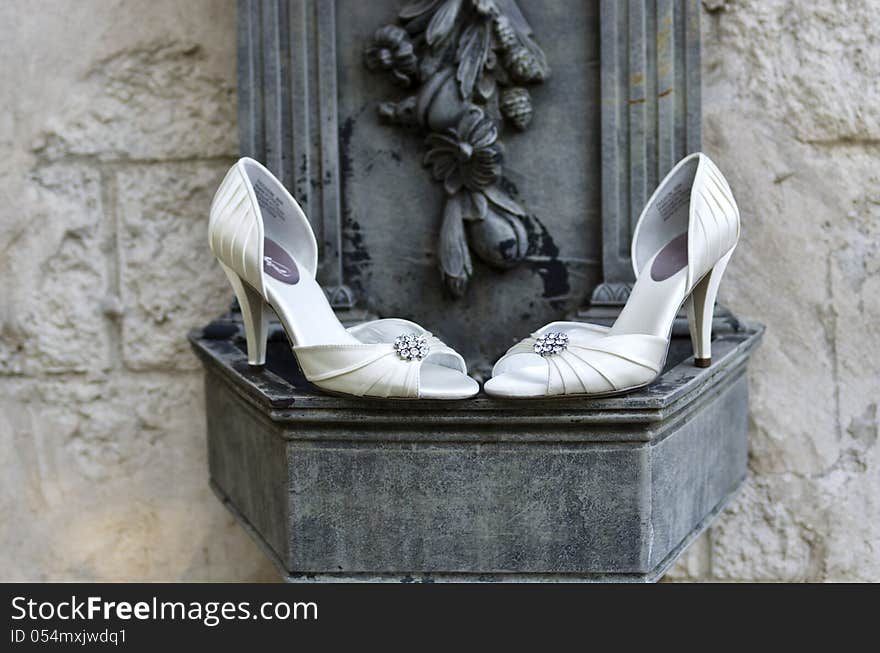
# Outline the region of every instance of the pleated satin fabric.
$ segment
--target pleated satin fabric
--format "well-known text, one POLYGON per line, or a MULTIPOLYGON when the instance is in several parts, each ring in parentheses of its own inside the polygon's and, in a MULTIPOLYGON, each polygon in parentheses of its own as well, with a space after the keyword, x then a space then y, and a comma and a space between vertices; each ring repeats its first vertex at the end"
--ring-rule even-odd
POLYGON ((317 245, 308 220, 296 201, 283 185, 260 162, 244 157, 231 167, 214 196, 211 207, 209 227, 209 244, 215 256, 253 288, 266 295, 263 278, 264 238, 268 236, 283 244, 296 261, 297 265, 303 267, 313 278, 317 270, 317 245), (276 220, 267 226, 261 213, 253 184, 248 177, 248 170, 278 199, 285 203, 284 220, 276 220))
POLYGON ((360 340, 362 344, 349 344, 294 347, 294 351, 307 380, 320 384, 322 389, 366 396, 392 398, 419 398, 420 367, 427 361, 466 373, 466 365, 462 357, 438 338, 417 324, 405 320, 393 319, 382 319, 353 327, 347 330, 360 340), (430 348, 429 354, 422 360, 406 360, 399 357, 392 342, 398 335, 410 333, 425 337, 430 348))
POLYGON ((666 338, 641 334, 609 335, 606 327, 584 324, 576 328, 564 329, 569 337, 567 348, 558 353, 542 357, 534 352, 534 345, 541 334, 555 330, 548 326, 513 346, 496 364, 493 377, 514 369, 526 362, 523 357, 531 356, 531 365, 546 365, 547 395, 572 394, 594 394, 611 392, 648 383, 660 373, 667 348, 666 338))
POLYGON ((716 166, 706 155, 699 153, 700 162, 692 188, 688 236, 688 292, 711 270, 721 257, 732 249, 738 241, 740 220, 739 211, 728 183, 716 166))
POLYGON ((212 252, 250 286, 265 296, 262 271, 264 234, 262 221, 256 213, 259 209, 250 186, 240 165, 235 165, 228 172, 215 195, 211 207, 209 229, 209 241, 212 252))
MULTIPOLYGON (((708 273, 721 257, 732 249, 738 241, 740 228, 740 214, 729 185, 717 166, 704 153, 696 152, 682 159, 667 175, 649 199, 640 217, 633 235, 631 255, 635 277, 640 274, 646 261, 655 254, 658 248, 680 234, 676 232, 668 233, 669 225, 662 222, 654 212, 661 199, 679 190, 672 185, 680 182, 681 176, 687 167, 696 164, 696 168, 689 192, 689 210, 686 228, 688 235, 688 275, 686 292, 690 292, 697 283, 708 273)), ((686 225, 681 225, 682 232, 686 225)))

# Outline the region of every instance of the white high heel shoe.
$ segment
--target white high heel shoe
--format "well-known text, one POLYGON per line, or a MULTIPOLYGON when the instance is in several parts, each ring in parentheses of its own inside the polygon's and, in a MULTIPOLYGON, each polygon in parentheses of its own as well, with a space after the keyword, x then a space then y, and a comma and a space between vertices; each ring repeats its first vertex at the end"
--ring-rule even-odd
POLYGON ((492 378, 485 383, 485 391, 494 396, 528 398, 570 395, 606 396, 623 393, 648 385, 659 375, 665 364, 674 317, 685 305, 697 367, 708 367, 711 363, 711 333, 713 310, 720 281, 740 235, 740 215, 728 184, 714 163, 703 153, 694 153, 681 160, 658 186, 642 212, 633 237, 632 260, 637 279, 627 303, 611 328, 576 322, 552 322, 515 345, 494 365, 492 378))
POLYGON ((470 397, 479 392, 479 385, 466 374, 466 364, 460 355, 417 324, 405 320, 387 319, 370 322, 346 330, 336 317, 315 277, 317 265, 317 245, 310 224, 294 198, 271 172, 252 158, 242 158, 229 170, 212 202, 209 226, 209 243, 230 281, 241 308, 250 365, 265 364, 270 307, 274 309, 292 345, 294 355, 307 380, 325 391, 361 397, 392 398, 458 399, 470 397))

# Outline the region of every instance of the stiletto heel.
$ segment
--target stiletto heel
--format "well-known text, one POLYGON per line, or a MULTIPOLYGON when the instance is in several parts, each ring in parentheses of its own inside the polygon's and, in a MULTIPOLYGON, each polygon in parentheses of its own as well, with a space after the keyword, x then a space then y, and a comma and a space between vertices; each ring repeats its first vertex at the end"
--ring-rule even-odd
POLYGON ((265 365, 270 309, 275 312, 289 339, 294 355, 306 379, 319 388, 333 393, 364 397, 414 399, 463 399, 477 394, 480 385, 466 374, 466 364, 460 355, 418 324, 400 319, 375 320, 346 329, 337 318, 315 276, 317 269, 317 245, 309 222, 296 201, 273 174, 258 162, 245 156, 230 169, 213 199, 209 224, 209 243, 230 281, 241 308, 250 365, 265 365))
POLYGON ((260 294, 241 280, 233 270, 221 263, 221 266, 229 280, 239 304, 241 311, 246 340, 248 360, 250 365, 260 367, 265 365, 268 334, 268 328, 271 309, 260 294))
POLYGON ((694 354, 694 366, 701 368, 707 368, 711 366, 711 339, 714 310, 719 285, 733 252, 732 248, 695 287, 685 302, 685 306, 694 354))
POLYGON ((701 152, 684 157, 667 175, 649 199, 639 219, 633 237, 631 256, 636 280, 626 304, 611 329, 575 322, 550 323, 510 349, 496 364, 485 388, 489 394, 514 398, 581 395, 602 396, 618 394, 648 385, 662 372, 668 354, 673 322, 684 304, 694 348, 695 366, 708 367, 711 363, 711 338, 712 318, 718 286, 740 235, 740 215, 729 186, 715 164, 701 152))

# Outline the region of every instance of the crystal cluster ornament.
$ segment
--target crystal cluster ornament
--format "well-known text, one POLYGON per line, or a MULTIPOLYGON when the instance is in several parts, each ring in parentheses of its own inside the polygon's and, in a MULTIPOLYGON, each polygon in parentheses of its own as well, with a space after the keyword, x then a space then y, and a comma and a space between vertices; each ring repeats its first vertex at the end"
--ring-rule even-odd
POLYGON ((548 332, 538 337, 534 345, 534 352, 544 357, 559 353, 568 348, 569 337, 567 333, 559 332, 548 332))
POLYGON ((421 360, 428 355, 430 348, 426 337, 413 334, 402 334, 394 340, 393 345, 396 353, 401 359, 410 361, 421 360))

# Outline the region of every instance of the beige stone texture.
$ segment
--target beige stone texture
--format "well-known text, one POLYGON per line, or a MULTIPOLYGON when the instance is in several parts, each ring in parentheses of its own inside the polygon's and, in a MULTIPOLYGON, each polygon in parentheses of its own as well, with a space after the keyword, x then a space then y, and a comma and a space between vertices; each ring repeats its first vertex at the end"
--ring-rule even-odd
POLYGON ((115 178, 118 216, 119 269, 121 308, 121 343, 123 362, 127 368, 140 370, 201 369, 184 336, 187 330, 220 313, 230 302, 230 288, 207 244, 207 211, 216 188, 228 168, 227 163, 184 162, 179 164, 135 166, 119 171, 115 178))
POLYGON ((751 361, 750 478, 743 493, 670 573, 669 580, 776 581, 880 581, 880 449, 877 444, 880 391, 880 98, 880 25, 873 0, 827 0, 807 3, 784 0, 731 0, 704 4, 703 27, 704 77, 704 148, 728 175, 743 212, 742 240, 720 294, 736 313, 761 320, 768 326, 762 347, 751 361))
MULTIPOLYGON (((274 580, 276 575, 262 554, 220 505, 207 486, 202 376, 184 334, 224 310, 230 295, 205 243, 207 211, 213 189, 237 152, 234 1, 230 0, 82 0, 0 3, 0 276, 0 518, 14 526, 0 529, 0 580, 274 580)), ((671 581, 880 581, 880 448, 878 442, 880 387, 880 27, 874 0, 707 0, 703 2, 704 148, 728 175, 743 213, 743 238, 720 293, 736 313, 767 324, 765 341, 751 363, 750 477, 742 493, 668 574, 671 581)))
POLYGON ((231 298, 206 245, 207 213, 211 196, 237 151, 234 1, 228 0, 77 1, 0 4, 0 150, 0 276, 0 512, 0 579, 8 580, 276 580, 277 575, 257 547, 216 500, 208 486, 202 377, 185 333, 223 311, 231 298))

